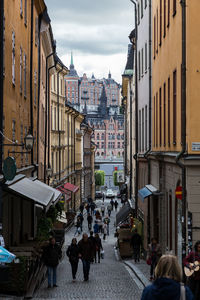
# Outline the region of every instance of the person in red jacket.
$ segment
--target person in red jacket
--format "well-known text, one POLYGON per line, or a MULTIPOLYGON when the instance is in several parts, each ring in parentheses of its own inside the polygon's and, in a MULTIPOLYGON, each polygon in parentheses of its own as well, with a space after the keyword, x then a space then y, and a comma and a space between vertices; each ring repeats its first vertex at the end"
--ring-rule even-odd
MULTIPOLYGON (((200 300, 200 268, 198 271, 194 271, 193 275, 188 278, 188 285, 193 293, 194 295, 194 300, 200 300)), ((184 258, 183 264, 189 268, 191 268, 190 265, 190 263, 195 263, 193 262, 198 261, 200 265, 200 240, 196 242, 194 247, 194 251, 191 251, 188 256, 184 258)))

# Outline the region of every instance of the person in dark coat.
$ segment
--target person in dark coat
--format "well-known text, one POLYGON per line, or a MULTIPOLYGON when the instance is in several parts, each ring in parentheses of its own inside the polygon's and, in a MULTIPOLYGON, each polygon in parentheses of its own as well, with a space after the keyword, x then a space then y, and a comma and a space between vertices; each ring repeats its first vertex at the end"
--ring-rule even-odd
POLYGON ((84 281, 88 281, 89 279, 90 263, 92 259, 92 244, 91 240, 88 239, 88 235, 85 233, 84 232, 81 240, 80 240, 78 244, 79 250, 79 258, 81 258, 83 265, 83 267, 84 281))
MULTIPOLYGON (((195 271, 192 276, 189 277, 187 283, 194 295, 194 299, 196 300, 200 300, 200 270, 196 271, 195 271)), ((186 256, 183 262, 186 267, 190 268, 190 263, 194 263, 197 260, 200 265, 200 241, 195 242, 194 251, 191 251, 188 256, 186 256)))
MULTIPOLYGON (((180 266, 176 257, 172 255, 163 255, 160 259, 156 267, 155 272, 155 279, 154 283, 144 288, 142 295, 141 300, 180 300, 181 293, 181 289, 182 271, 180 266)), ((191 290, 187 287, 185 287, 184 290, 186 296, 185 299, 188 300, 194 300, 191 290)))
POLYGON ((151 241, 151 242, 148 246, 147 256, 147 260, 149 259, 151 260, 150 271, 150 280, 153 280, 154 278, 154 271, 159 259, 161 256, 162 255, 161 250, 160 243, 159 245, 156 238, 152 238, 151 241))
POLYGON ((91 215, 90 216, 90 212, 87 217, 88 226, 88 230, 91 230, 92 227, 92 223, 93 219, 91 215))
POLYGON ((82 204, 81 202, 79 209, 82 214, 83 214, 84 206, 83 202, 82 204))
POLYGON ((76 217, 80 219, 81 224, 80 225, 81 231, 82 233, 83 227, 83 222, 84 220, 83 213, 80 212, 78 216, 76 217))
POLYGON ((69 258, 69 261, 71 265, 72 270, 72 274, 73 280, 74 282, 76 279, 76 275, 78 267, 79 257, 79 249, 77 243, 77 239, 75 238, 73 238, 71 244, 68 248, 66 252, 66 254, 69 258))
POLYGON ((78 232, 78 236, 81 232, 81 222, 80 217, 77 217, 77 221, 75 227, 76 225, 76 230, 74 234, 74 238, 78 232))
POLYGON ((118 205, 118 201, 116 199, 114 203, 115 209, 117 212, 118 205))
POLYGON ((133 254, 135 262, 139 262, 140 260, 140 249, 142 242, 141 236, 138 233, 136 228, 134 232, 134 233, 131 239, 130 243, 133 249, 133 254))
POLYGON ((96 249, 96 241, 94 236, 93 235, 93 231, 90 231, 90 235, 88 239, 91 241, 92 245, 92 259, 91 261, 93 264, 95 255, 96 249))
POLYGON ((110 203, 112 207, 112 211, 113 210, 114 204, 114 200, 112 199, 111 198, 110 203))
POLYGON ((52 283, 52 274, 53 276, 53 287, 57 287, 57 277, 56 275, 57 267, 62 256, 61 248, 57 245, 54 237, 51 237, 49 241, 49 245, 45 248, 43 254, 43 258, 44 262, 47 267, 48 275, 48 288, 50 288, 52 283))
POLYGON ((91 208, 91 215, 93 216, 94 215, 94 211, 96 206, 94 202, 92 201, 90 206, 91 208))
POLYGON ((98 256, 98 263, 100 263, 100 251, 103 250, 101 239, 102 238, 100 238, 98 233, 96 233, 95 236, 96 247, 95 252, 95 264, 97 261, 97 254, 98 256))

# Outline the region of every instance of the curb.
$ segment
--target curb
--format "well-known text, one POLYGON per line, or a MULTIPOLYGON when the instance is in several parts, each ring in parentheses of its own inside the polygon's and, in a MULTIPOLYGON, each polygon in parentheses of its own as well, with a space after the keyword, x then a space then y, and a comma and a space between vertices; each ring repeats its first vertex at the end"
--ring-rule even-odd
POLYGON ((143 285, 145 287, 149 285, 150 283, 149 281, 139 269, 140 268, 137 268, 134 264, 129 261, 123 261, 125 265, 126 265, 133 271, 135 275, 140 281, 143 285))

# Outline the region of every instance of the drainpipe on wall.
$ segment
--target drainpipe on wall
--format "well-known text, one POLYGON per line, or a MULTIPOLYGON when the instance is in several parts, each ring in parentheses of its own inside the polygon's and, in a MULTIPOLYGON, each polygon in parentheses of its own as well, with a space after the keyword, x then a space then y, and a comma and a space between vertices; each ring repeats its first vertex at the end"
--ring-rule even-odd
POLYGON ((133 156, 132 145, 133 140, 132 127, 132 102, 133 102, 131 83, 131 78, 129 78, 129 82, 130 98, 130 176, 129 191, 130 201, 132 198, 132 172, 133 174, 132 169, 132 160, 133 156))
POLYGON ((182 242, 182 258, 184 258, 186 254, 186 250, 187 246, 186 241, 186 236, 187 228, 186 230, 187 213, 187 209, 186 188, 186 170, 185 165, 181 163, 180 159, 186 154, 186 0, 181 0, 180 3, 182 7, 182 56, 181 75, 181 79, 182 83, 181 88, 181 139, 182 149, 180 153, 176 156, 176 162, 182 170, 182 242))
MULTIPOLYGON (((33 125, 34 127, 33 120, 33 97, 32 93, 33 87, 32 89, 33 83, 33 64, 33 12, 34 0, 31 0, 31 34, 30 57, 30 132, 33 137, 33 125)), ((31 150, 31 164, 32 166, 34 162, 33 159, 33 147, 31 150)))
POLYGON ((44 151, 44 183, 46 183, 46 160, 47 152, 46 154, 47 142, 47 125, 48 117, 47 119, 48 115, 48 99, 47 95, 48 91, 48 60, 53 54, 54 56, 54 50, 53 52, 49 54, 46 58, 46 83, 45 88, 46 86, 45 103, 45 134, 44 151))
MULTIPOLYGON (((149 123, 149 134, 148 145, 148 149, 144 154, 144 158, 147 159, 148 165, 148 184, 152 183, 151 182, 151 167, 150 160, 148 156, 151 150, 151 140, 152 136, 151 127, 151 118, 152 118, 151 114, 152 100, 152 94, 151 96, 152 88, 152 56, 151 58, 152 53, 151 48, 152 44, 152 40, 151 36, 152 32, 151 33, 152 28, 151 21, 151 0, 149 0, 149 123)), ((150 243, 151 234, 150 231, 150 197, 148 197, 148 210, 147 221, 148 239, 148 243, 150 243)))
POLYGON ((57 107, 58 119, 57 117, 58 121, 58 126, 59 142, 59 181, 60 183, 61 175, 61 151, 60 146, 61 148, 60 141, 60 123, 59 108, 59 73, 63 71, 63 65, 61 69, 61 71, 60 69, 57 73, 57 107))
MULTIPOLYGON (((50 71, 51 69, 56 67, 56 66, 55 62, 53 66, 52 64, 52 66, 48 68, 48 80, 47 91, 48 95, 47 93, 48 101, 48 132, 47 143, 48 147, 47 160, 47 165, 49 170, 50 168, 50 139, 51 127, 50 125, 52 121, 52 118, 50 123, 50 83, 49 85, 50 80, 49 75, 50 75, 50 71)), ((48 186, 50 182, 50 180, 49 175, 48 177, 48 186)))
POLYGON ((137 67, 137 43, 138 35, 137 16, 137 1, 133 0, 129 0, 134 4, 135 10, 135 153, 133 157, 134 157, 135 161, 136 174, 135 185, 135 217, 137 217, 138 203, 138 92, 137 67))
POLYGON ((39 155, 39 124, 40 106, 40 83, 41 77, 40 79, 41 69, 41 56, 40 58, 41 52, 41 45, 40 32, 41 24, 42 14, 40 14, 39 17, 38 34, 38 92, 37 109, 37 176, 38 178, 38 173, 39 155))
MULTIPOLYGON (((75 121, 76 119, 79 115, 79 113, 76 113, 74 117, 74 147, 73 151, 74 149, 74 155, 73 153, 74 159, 74 163, 73 161, 74 167, 74 175, 76 174, 76 167, 75 162, 76 164, 75 155, 75 149, 76 151, 75 147, 76 143, 75 144, 76 139, 76 135, 75 130, 76 129, 75 125, 75 121)), ((74 194, 74 211, 76 211, 75 199, 76 197, 74 194)), ((74 185, 76 184, 76 180, 75 175, 74 178, 74 185)))

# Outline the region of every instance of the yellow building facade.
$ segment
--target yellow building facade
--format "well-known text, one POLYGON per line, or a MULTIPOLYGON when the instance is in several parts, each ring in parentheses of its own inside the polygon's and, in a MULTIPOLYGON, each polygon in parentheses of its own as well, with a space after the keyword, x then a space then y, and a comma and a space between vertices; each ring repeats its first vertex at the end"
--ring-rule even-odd
POLYGON ((199 130, 200 120, 198 114, 199 100, 198 102, 199 88, 199 72, 198 68, 199 62, 198 51, 200 44, 200 39, 196 33, 199 24, 198 11, 200 4, 198 1, 162 1, 156 0, 152 2, 152 151, 150 156, 151 162, 151 184, 156 187, 159 192, 151 200, 150 204, 151 226, 151 236, 156 236, 163 247, 163 251, 167 249, 174 252, 181 261, 181 256, 190 248, 199 237, 199 231, 196 229, 193 230, 189 227, 199 228, 200 207, 198 197, 200 190, 200 185, 198 181, 198 177, 200 172, 200 135, 199 130), (182 190, 182 200, 176 193, 177 188, 182 190))

